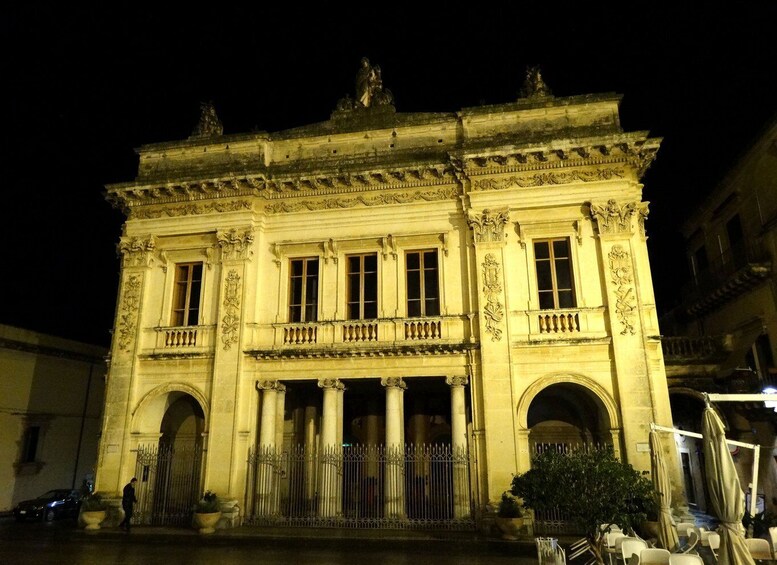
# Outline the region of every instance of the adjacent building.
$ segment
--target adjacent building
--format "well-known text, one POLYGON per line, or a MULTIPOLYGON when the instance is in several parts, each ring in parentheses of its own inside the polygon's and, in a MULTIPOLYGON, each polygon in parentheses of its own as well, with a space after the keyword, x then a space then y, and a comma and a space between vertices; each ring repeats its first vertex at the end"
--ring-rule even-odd
POLYGON ((108 198, 127 216, 119 246, 123 258, 97 478, 99 491, 116 494, 132 476, 139 476, 140 520, 151 524, 187 521, 192 499, 205 489, 217 492, 234 522, 405 526, 470 524, 508 489, 513 474, 527 470, 535 450, 605 443, 638 468, 649 469, 649 422, 672 425, 645 234, 648 211, 640 181, 661 143, 644 131, 624 132, 620 124, 618 94, 553 97, 536 69, 530 70, 520 98, 509 103, 435 113, 399 113, 377 67, 364 59, 357 78, 355 98, 343 98, 327 121, 284 131, 226 135, 212 105, 204 106, 200 122, 190 139, 141 146, 136 180, 107 187, 108 198))
POLYGON ((0 512, 10 511, 18 502, 38 496, 52 489, 81 488, 85 482, 92 483, 94 479, 104 393, 105 359, 107 351, 103 348, 0 324, 0 436, 0 485, 0 512))
MULTIPOLYGON (((777 281, 773 270, 777 254, 777 121, 772 121, 682 227, 692 279, 685 289, 683 302, 661 326, 665 333, 682 337, 666 337, 664 341, 670 395, 675 424, 687 430, 698 431, 703 403, 702 392, 729 393, 757 393, 777 389, 777 281)), ((777 461, 774 450, 777 419, 774 409, 763 402, 717 403, 727 426, 729 438, 761 446, 758 485, 759 509, 777 512, 777 461)), ((703 510, 707 508, 703 458, 698 442, 690 438, 677 438, 688 502, 703 510)), ((736 449, 734 455, 744 492, 752 481, 753 452, 748 449, 736 449)))

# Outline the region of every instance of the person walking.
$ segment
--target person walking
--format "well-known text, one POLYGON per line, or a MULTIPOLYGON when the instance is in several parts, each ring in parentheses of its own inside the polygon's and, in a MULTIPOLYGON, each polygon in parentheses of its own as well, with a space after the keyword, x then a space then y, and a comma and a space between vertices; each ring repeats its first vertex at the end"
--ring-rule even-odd
POLYGON ((137 501, 135 493, 135 483, 137 482, 137 478, 133 477, 129 483, 123 488, 122 507, 125 515, 123 520, 119 525, 119 527, 124 529, 129 533, 130 530, 131 520, 134 505, 137 501))

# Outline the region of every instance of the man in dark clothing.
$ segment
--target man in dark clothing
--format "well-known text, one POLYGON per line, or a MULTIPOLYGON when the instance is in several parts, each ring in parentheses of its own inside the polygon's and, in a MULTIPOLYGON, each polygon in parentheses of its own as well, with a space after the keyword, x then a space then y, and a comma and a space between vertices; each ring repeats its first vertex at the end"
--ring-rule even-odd
POLYGON ((123 488, 122 506, 125 516, 123 520, 119 525, 119 527, 124 529, 128 532, 130 531, 131 519, 133 512, 133 507, 137 500, 135 493, 135 483, 137 482, 137 478, 133 477, 129 483, 123 488))

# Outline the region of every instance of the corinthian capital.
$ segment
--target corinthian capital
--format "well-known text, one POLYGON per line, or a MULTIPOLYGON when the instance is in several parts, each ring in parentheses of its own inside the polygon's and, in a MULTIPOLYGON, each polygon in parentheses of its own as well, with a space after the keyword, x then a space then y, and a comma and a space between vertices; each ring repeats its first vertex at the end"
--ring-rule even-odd
POLYGON ((636 217, 641 230, 644 234, 644 222, 648 212, 648 202, 629 202, 621 204, 611 198, 605 205, 590 204, 590 211, 592 219, 597 222, 599 234, 629 234, 633 233, 634 218, 636 217))
POLYGON ((446 384, 452 387, 465 387, 468 383, 468 376, 450 376, 446 378, 446 384))
POLYGON ((485 242, 502 242, 505 238, 504 226, 509 222, 509 210, 506 208, 496 210, 484 209, 482 213, 478 214, 469 213, 468 222, 473 232, 474 238, 476 243, 485 242))
POLYGON ((318 387, 321 388, 326 389, 345 390, 345 385, 338 379, 319 379, 318 383, 318 387))
POLYGON ((234 228, 225 231, 217 230, 217 241, 222 250, 222 259, 230 260, 235 259, 247 259, 250 254, 250 247, 254 239, 253 230, 251 227, 238 229, 234 228))
POLYGON ((121 254, 123 267, 149 266, 155 246, 155 237, 150 235, 141 237, 122 237, 117 247, 117 251, 121 254))
POLYGON ((403 390, 407 388, 406 384, 401 377, 382 377, 381 380, 381 385, 388 388, 398 388, 403 390))

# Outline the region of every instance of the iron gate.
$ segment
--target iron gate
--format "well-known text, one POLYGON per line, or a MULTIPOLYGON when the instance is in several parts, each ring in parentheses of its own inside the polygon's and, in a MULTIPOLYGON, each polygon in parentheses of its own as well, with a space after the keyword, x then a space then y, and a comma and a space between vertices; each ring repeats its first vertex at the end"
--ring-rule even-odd
POLYGON ((260 525, 285 525, 369 528, 431 528, 470 529, 474 527, 470 481, 470 455, 465 449, 455 450, 449 445, 411 445, 395 449, 377 445, 354 445, 322 450, 306 450, 301 445, 282 452, 266 448, 250 451, 245 505, 248 523, 260 525))
POLYGON ((136 490, 137 503, 133 520, 136 524, 153 525, 190 525, 193 507, 200 495, 200 484, 202 461, 202 447, 198 446, 175 447, 171 445, 138 446, 135 475, 138 479, 136 490))

